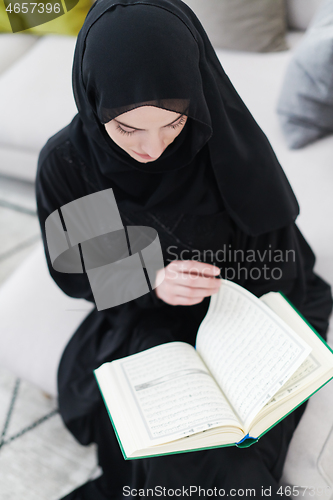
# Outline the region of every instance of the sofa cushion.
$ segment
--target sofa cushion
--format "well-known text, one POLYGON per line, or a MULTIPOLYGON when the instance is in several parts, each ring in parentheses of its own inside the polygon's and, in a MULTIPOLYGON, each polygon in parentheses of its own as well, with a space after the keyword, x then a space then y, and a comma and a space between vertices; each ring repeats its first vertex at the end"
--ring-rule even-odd
POLYGON ((31 182, 35 182, 39 151, 31 151, 19 149, 12 146, 8 147, 0 144, 0 175, 8 176, 31 182))
POLYGON ((287 16, 287 21, 289 29, 300 30, 306 30, 313 18, 321 4, 323 0, 286 0, 287 16))
POLYGON ((18 376, 35 384, 51 395, 56 396, 57 392, 56 378, 58 365, 64 348, 72 335, 94 306, 83 299, 73 299, 64 294, 53 281, 49 274, 42 244, 40 244, 33 252, 0 288, 0 307, 1 325, 0 348, 0 365, 10 370, 18 376))
POLYGON ((0 36, 0 74, 12 65, 23 55, 37 42, 38 39, 39 38, 31 35, 27 36, 20 34, 15 35, 7 33, 1 33, 0 36))
POLYGON ((333 133, 333 0, 325 0, 315 17, 301 43, 296 49, 293 57, 287 69, 278 104, 278 112, 288 146, 293 149, 300 148, 321 137, 333 133))
MULTIPOLYGON (((333 403, 333 381, 330 381, 327 385, 312 396, 309 401, 305 412, 293 436, 287 456, 282 479, 283 484, 299 485, 299 494, 295 493, 295 497, 307 499, 331 498, 333 483, 333 415, 332 411, 333 403)), ((333 325, 331 324, 328 334, 328 341, 330 346, 333 346, 333 325)))
POLYGON ((12 147, 23 150, 39 152, 47 139, 69 123, 77 111, 72 93, 71 72, 75 41, 75 37, 66 37, 54 35, 42 37, 25 55, 4 73, 0 76, 0 117, 0 146, 12 147))
POLYGON ((196 14, 202 23, 214 47, 228 49, 245 51, 260 52, 280 51, 287 48, 285 37, 286 25, 285 8, 284 0, 184 0, 196 14))

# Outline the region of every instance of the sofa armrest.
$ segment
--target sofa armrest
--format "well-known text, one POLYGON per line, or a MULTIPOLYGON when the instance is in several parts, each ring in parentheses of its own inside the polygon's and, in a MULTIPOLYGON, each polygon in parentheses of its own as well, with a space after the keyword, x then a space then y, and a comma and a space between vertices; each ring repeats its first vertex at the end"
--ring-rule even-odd
POLYGON ((54 397, 57 393, 56 381, 58 365, 63 351, 67 343, 80 324, 93 308, 93 304, 66 296, 53 281, 49 274, 42 244, 40 244, 28 258, 0 288, 0 309, 1 325, 0 348, 0 364, 10 370, 18 376, 35 384, 54 397))

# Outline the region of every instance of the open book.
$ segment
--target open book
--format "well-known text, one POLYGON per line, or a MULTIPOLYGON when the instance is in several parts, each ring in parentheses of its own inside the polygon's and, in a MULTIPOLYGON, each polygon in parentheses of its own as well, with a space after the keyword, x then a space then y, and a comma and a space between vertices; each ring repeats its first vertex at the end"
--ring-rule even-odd
POLYGON ((125 459, 138 458, 231 445, 249 446, 309 397, 333 377, 333 352, 329 347, 280 293, 268 293, 259 299, 243 288, 224 279, 219 292, 211 297, 209 309, 198 331, 195 347, 182 342, 171 342, 103 365, 94 372, 125 459))

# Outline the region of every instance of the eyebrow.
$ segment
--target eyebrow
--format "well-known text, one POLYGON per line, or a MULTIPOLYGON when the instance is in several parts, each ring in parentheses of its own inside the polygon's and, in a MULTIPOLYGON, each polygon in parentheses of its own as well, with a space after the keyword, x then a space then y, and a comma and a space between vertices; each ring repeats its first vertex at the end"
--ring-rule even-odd
MULTIPOLYGON (((137 128, 121 122, 116 119, 113 120, 120 125, 121 125, 125 127, 140 131, 145 130, 143 129, 137 128)), ((170 123, 164 126, 163 127, 163 128, 166 127, 173 125, 174 123, 184 116, 184 114, 182 114, 170 123)))

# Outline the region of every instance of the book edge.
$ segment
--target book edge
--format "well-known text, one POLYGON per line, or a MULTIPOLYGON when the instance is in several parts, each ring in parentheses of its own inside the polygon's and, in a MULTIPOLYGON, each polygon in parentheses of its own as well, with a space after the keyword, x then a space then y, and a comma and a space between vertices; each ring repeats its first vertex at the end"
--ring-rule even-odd
POLYGON ((282 417, 279 419, 262 433, 258 436, 257 440, 258 440, 263 436, 270 430, 283 420, 300 406, 308 400, 316 393, 320 390, 333 379, 333 376, 332 376, 312 393, 294 407, 282 417))
POLYGON ((95 372, 97 370, 93 370, 93 373, 99 389, 99 391, 102 397, 104 405, 107 411, 110 420, 117 439, 119 445, 122 453, 125 460, 129 460, 122 445, 122 443, 119 436, 114 423, 110 412, 99 383, 97 376, 95 372))
POLYGON ((295 311, 300 317, 310 328, 321 341, 328 349, 333 355, 333 350, 329 344, 326 341, 316 330, 303 315, 294 305, 285 295, 283 292, 278 292, 295 311))

